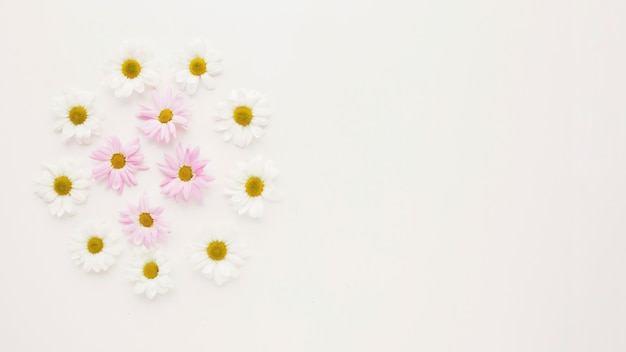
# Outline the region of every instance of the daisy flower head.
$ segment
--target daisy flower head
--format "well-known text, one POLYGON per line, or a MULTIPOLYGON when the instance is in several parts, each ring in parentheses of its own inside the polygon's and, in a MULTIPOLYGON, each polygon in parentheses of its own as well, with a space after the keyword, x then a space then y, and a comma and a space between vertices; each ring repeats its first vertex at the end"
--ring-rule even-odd
POLYGON ((183 85, 188 94, 195 94, 200 79, 206 88, 211 90, 215 88, 215 82, 213 76, 217 75, 222 72, 221 55, 217 52, 209 48, 206 42, 199 39, 195 39, 187 44, 187 47, 183 55, 178 58, 175 70, 175 81, 183 85))
POLYGON ((248 255, 246 246, 232 234, 232 230, 228 230, 220 231, 210 230, 204 240, 201 241, 192 246, 192 252, 190 258, 191 263, 194 269, 202 272, 207 279, 214 280, 216 284, 221 285, 229 279, 238 277, 239 271, 237 267, 245 264, 245 259, 248 255))
POLYGON ((47 203, 49 203, 49 208, 50 214, 60 217, 66 214, 73 215, 75 212, 75 205, 83 204, 87 201, 90 174, 88 170, 81 169, 77 168, 75 163, 69 161, 65 161, 58 164, 51 164, 45 165, 44 171, 35 180, 37 184, 35 193, 47 203))
POLYGON ((127 271, 127 275, 128 279, 134 282, 134 292, 139 295, 144 293, 149 299, 153 299, 158 294, 166 294, 172 286, 172 282, 169 276, 170 270, 170 265, 167 257, 162 250, 142 248, 135 249, 134 257, 131 261, 127 271))
POLYGON ((123 192, 124 185, 137 185, 135 174, 138 170, 144 170, 148 168, 143 163, 144 155, 141 153, 139 139, 137 138, 124 146, 118 137, 112 136, 105 145, 92 152, 90 156, 91 158, 100 162, 93 170, 93 175, 96 180, 106 178, 109 186, 115 190, 120 194, 123 192))
POLYGON ((129 204, 129 210, 120 212, 120 222, 125 232, 130 235, 129 240, 136 245, 143 245, 147 247, 152 247, 162 240, 165 234, 169 232, 167 221, 162 217, 163 207, 151 207, 148 198, 147 193, 144 193, 136 206, 129 204))
POLYGON ((246 162, 238 163, 235 171, 233 172, 225 190, 225 194, 230 197, 230 201, 237 211, 239 215, 247 214, 254 218, 258 218, 263 215, 264 207, 264 200, 276 201, 280 198, 278 193, 273 184, 273 180, 278 173, 272 161, 264 161, 261 156, 257 156, 246 162))
POLYGON ((217 104, 215 117, 217 131, 223 131, 223 137, 225 141, 231 141, 239 147, 244 147, 250 144, 253 138, 259 138, 263 135, 265 126, 269 123, 270 109, 268 101, 264 95, 255 90, 248 90, 240 89, 231 91, 229 97, 225 100, 217 104))
POLYGON ((192 194, 198 201, 202 201, 202 189, 207 188, 209 182, 214 180, 214 177, 204 174, 204 168, 209 160, 199 160, 200 148, 196 147, 192 149, 188 147, 183 148, 179 143, 176 153, 176 157, 164 154, 166 164, 157 164, 160 170, 165 174, 166 178, 161 184, 161 193, 172 196, 177 202, 180 195, 187 202, 192 194))
POLYGON ((73 89, 63 95, 54 99, 53 113, 57 118, 54 125, 54 130, 61 133, 65 140, 74 139, 79 145, 89 144, 92 135, 98 135, 101 122, 97 117, 95 112, 94 105, 95 94, 73 89))
POLYGON ((144 133, 149 138, 155 138, 159 142, 169 143, 170 138, 176 138, 176 130, 178 126, 186 130, 188 123, 187 119, 190 115, 188 107, 184 102, 182 92, 173 93, 171 90, 167 90, 161 94, 155 89, 152 93, 154 106, 141 106, 141 110, 136 116, 143 121, 138 125, 138 129, 144 133))
POLYGON ((115 97, 129 97, 134 91, 141 93, 145 90, 145 86, 156 86, 157 82, 157 76, 152 59, 153 55, 150 51, 146 50, 142 45, 136 42, 124 42, 120 51, 116 58, 108 65, 105 81, 114 91, 115 97))
POLYGON ((81 267, 86 272, 93 271, 97 273, 101 271, 105 271, 114 264, 121 251, 116 242, 118 237, 117 233, 112 232, 106 223, 100 223, 98 224, 89 222, 82 226, 73 237, 70 243, 71 257, 77 266, 81 267))

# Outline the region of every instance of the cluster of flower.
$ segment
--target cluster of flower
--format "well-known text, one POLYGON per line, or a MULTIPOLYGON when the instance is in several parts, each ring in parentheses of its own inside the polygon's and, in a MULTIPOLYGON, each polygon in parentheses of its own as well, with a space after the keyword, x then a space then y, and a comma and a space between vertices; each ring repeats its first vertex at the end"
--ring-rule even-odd
MULTIPOLYGON (((176 138, 176 130, 188 128, 189 107, 184 100, 184 92, 191 95, 196 93, 200 80, 207 89, 215 89, 214 77, 222 71, 220 55, 210 49, 204 41, 196 40, 189 43, 185 54, 179 58, 174 78, 184 89, 177 92, 166 90, 159 92, 156 88, 156 71, 153 66, 152 55, 137 43, 125 43, 117 59, 109 67, 106 81, 114 90, 115 97, 126 97, 134 93, 144 93, 146 85, 152 87, 153 106, 141 106, 137 116, 140 121, 138 128, 146 137, 165 144, 176 138)), ((89 154, 98 164, 91 172, 79 167, 75 160, 46 165, 42 174, 37 178, 36 194, 49 204, 50 213, 59 217, 74 214, 77 206, 86 202, 91 179, 105 180, 110 188, 122 194, 125 186, 137 186, 135 174, 146 168, 139 138, 124 143, 116 136, 109 136, 106 143, 89 154)), ((148 194, 144 193, 136 205, 120 213, 119 221, 130 242, 136 246, 135 256, 127 272, 130 279, 135 282, 134 291, 151 299, 168 291, 172 284, 169 275, 170 268, 167 257, 157 246, 169 230, 167 221, 162 217, 163 207, 150 206, 148 194)), ((244 148, 254 139, 262 136, 264 127, 269 123, 270 109, 266 98, 260 92, 240 89, 232 92, 226 100, 217 104, 215 116, 217 130, 223 132, 224 140, 244 148)), ((263 215, 263 200, 275 200, 279 198, 272 182, 278 172, 272 162, 257 156, 247 161, 238 163, 224 191, 238 214, 259 217, 263 215)), ((200 158, 200 148, 178 144, 173 155, 164 154, 164 163, 156 164, 166 178, 160 185, 162 194, 187 202, 191 197, 202 201, 202 192, 214 178, 203 171, 208 161, 200 158)), ((204 241, 195 245, 190 258, 193 267, 220 285, 229 279, 238 276, 237 266, 244 264, 246 248, 229 229, 220 231, 210 231, 204 241)), ((53 112, 57 119, 54 127, 67 141, 72 139, 79 145, 89 144, 93 135, 98 135, 101 122, 94 107, 95 95, 73 89, 55 100, 53 112)), ((122 248, 117 241, 118 236, 108 223, 88 223, 83 225, 71 240, 72 260, 87 272, 102 272, 114 264, 122 248)))

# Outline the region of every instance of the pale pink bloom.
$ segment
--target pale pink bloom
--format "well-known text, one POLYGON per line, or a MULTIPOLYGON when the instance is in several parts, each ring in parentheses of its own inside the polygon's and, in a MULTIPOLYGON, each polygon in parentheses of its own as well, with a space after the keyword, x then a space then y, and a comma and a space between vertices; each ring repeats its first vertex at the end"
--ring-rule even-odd
POLYGON ((120 222, 124 231, 131 236, 129 240, 136 245, 142 244, 149 248, 153 246, 163 238, 164 234, 170 232, 167 223, 162 217, 163 207, 150 207, 148 199, 147 193, 143 193, 145 194, 140 198, 138 206, 129 205, 129 210, 120 212, 120 222))
POLYGON ((214 177, 205 175, 203 170, 209 160, 199 160, 199 155, 200 149, 196 146, 192 151, 188 147, 183 149, 180 143, 177 148, 177 154, 175 158, 165 154, 166 164, 158 164, 159 169, 168 177, 161 185, 161 193, 173 196, 176 201, 181 194, 184 200, 188 201, 191 194, 200 202, 202 199, 201 188, 208 188, 208 182, 213 181, 214 177))
POLYGON ((137 185, 135 174, 138 170, 144 170, 149 167, 142 165, 144 156, 140 151, 140 144, 138 138, 123 146, 117 135, 108 138, 108 143, 91 153, 90 157, 101 162, 93 169, 93 175, 96 180, 107 178, 109 186, 121 194, 125 185, 137 185))
POLYGON ((152 97, 154 102, 154 107, 141 105, 141 110, 137 115, 142 121, 137 127, 149 138, 155 138, 159 142, 164 141, 169 144, 170 138, 176 138, 176 128, 179 126, 186 129, 188 124, 187 118, 190 116, 187 105, 183 102, 183 96, 181 92, 174 93, 168 89, 160 95, 155 88, 152 93, 152 97))

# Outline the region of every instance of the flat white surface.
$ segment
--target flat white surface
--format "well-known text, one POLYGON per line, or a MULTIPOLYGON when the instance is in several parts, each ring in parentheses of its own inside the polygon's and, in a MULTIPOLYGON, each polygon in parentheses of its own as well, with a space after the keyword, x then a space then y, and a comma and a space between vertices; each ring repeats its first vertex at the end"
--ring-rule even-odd
POLYGON ((0 8, 0 79, 3 161, 0 176, 3 229, 0 244, 0 351, 193 351, 626 351, 626 205, 625 35, 626 3, 620 0, 474 1, 145 1, 2 1, 0 8), (34 180, 43 163, 71 155, 93 167, 86 155, 104 140, 99 137, 88 148, 64 143, 52 129, 51 99, 72 86, 95 91, 104 121, 103 135, 140 136, 134 128, 137 104, 149 102, 149 95, 119 101, 101 82, 103 68, 123 40, 135 37, 154 49, 163 64, 163 87, 174 86, 166 71, 187 40, 202 37, 223 53, 225 69, 212 93, 203 88, 192 98, 195 113, 181 142, 202 145, 203 155, 213 160, 207 169, 217 177, 202 204, 178 204, 157 194, 161 176, 154 164, 167 149, 141 139, 151 170, 138 175, 140 185, 119 195, 94 182, 88 203, 73 217, 59 220, 47 214, 47 205, 34 195, 34 180), (86 219, 117 221, 117 213, 146 189, 165 207, 174 231, 163 247, 172 257, 174 290, 152 301, 134 295, 124 273, 128 253, 105 275, 86 275, 71 263, 67 246, 72 231, 86 219), (207 224, 234 221, 253 252, 239 279, 218 287, 190 269, 185 250, 207 224), (285 195, 282 202, 269 205, 261 221, 237 217, 221 194, 226 174, 235 162, 260 153, 274 160, 281 171, 276 183, 285 195), (242 150, 223 142, 213 128, 210 108, 232 88, 258 88, 270 97, 274 115, 265 137, 242 150))

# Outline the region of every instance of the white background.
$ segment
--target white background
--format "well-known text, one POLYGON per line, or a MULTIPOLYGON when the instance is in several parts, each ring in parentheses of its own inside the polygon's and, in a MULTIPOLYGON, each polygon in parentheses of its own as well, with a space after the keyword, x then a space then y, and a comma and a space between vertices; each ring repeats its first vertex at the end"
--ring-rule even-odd
POLYGON ((626 3, 620 0, 464 1, 174 1, 2 1, 0 8, 0 109, 2 141, 0 264, 0 351, 130 351, 621 351, 626 350, 626 242, 624 216, 626 198, 625 39, 626 3), (172 146, 161 147, 141 137, 150 171, 138 174, 140 184, 119 196, 99 182, 92 184, 88 203, 73 217, 57 219, 47 214, 47 205, 34 195, 34 180, 44 164, 70 155, 93 167, 88 154, 105 140, 100 136, 87 148, 64 142, 52 129, 51 99, 72 87, 94 91, 103 122, 103 136, 117 134, 126 140, 138 135, 135 116, 139 103, 150 103, 148 94, 119 100, 102 83, 103 69, 123 40, 135 38, 154 50, 162 64, 162 87, 173 87, 170 65, 189 39, 201 37, 223 53, 225 69, 214 92, 202 88, 189 100, 195 106, 189 129, 178 140, 202 146, 202 156, 212 159, 207 170, 217 177, 202 203, 178 204, 158 194, 161 176, 155 165, 172 146), (106 220, 117 226, 118 213, 145 191, 165 208, 173 229, 163 248, 172 257, 174 290, 152 301, 134 295, 124 273, 131 245, 113 268, 103 275, 85 274, 71 262, 67 245, 73 231, 85 220, 106 220), (204 226, 225 222, 234 222, 253 253, 238 279, 219 287, 190 268, 185 247, 201 236, 204 226), (243 150, 223 142, 213 128, 212 107, 234 87, 258 88, 269 96, 274 111, 266 135, 243 150), (284 195, 282 202, 269 204, 263 220, 237 217, 222 194, 226 174, 236 162, 258 154, 274 160, 281 172, 275 183, 284 195))

